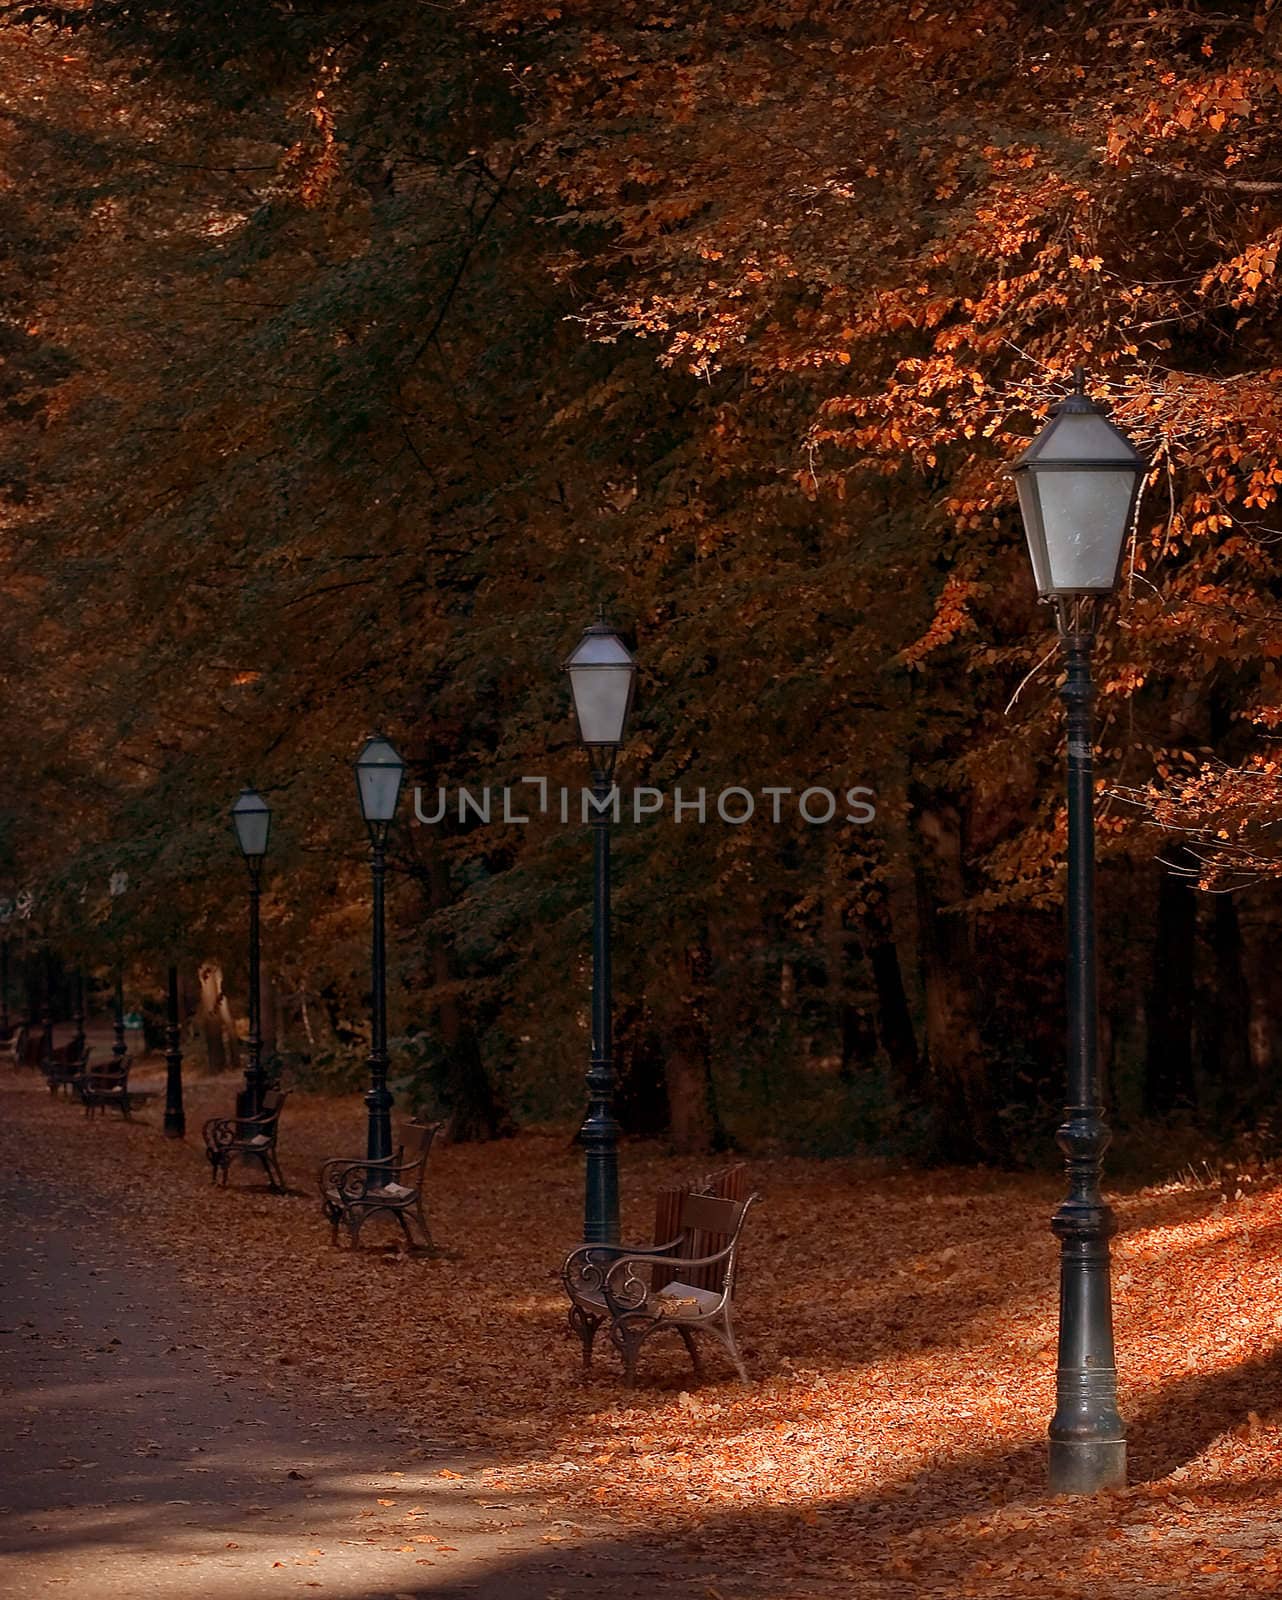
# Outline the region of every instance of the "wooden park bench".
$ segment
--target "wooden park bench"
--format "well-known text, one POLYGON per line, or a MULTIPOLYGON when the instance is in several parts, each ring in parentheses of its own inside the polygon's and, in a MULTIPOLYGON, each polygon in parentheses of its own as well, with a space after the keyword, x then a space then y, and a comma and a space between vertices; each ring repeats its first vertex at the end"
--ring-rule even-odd
POLYGON ((410 1125, 418 1135, 417 1153, 406 1162, 402 1145, 393 1157, 380 1161, 338 1158, 326 1161, 320 1170, 319 1181, 323 1211, 331 1226, 331 1244, 337 1245, 340 1226, 346 1226, 352 1248, 356 1248, 362 1226, 369 1217, 381 1212, 394 1217, 405 1235, 407 1246, 415 1247, 409 1219, 416 1220, 424 1249, 434 1248, 423 1209, 422 1193, 428 1158, 432 1144, 443 1123, 410 1125))
POLYGON ((88 1061, 91 1051, 81 1036, 62 1046, 55 1048, 42 1064, 44 1073, 51 1095, 56 1097, 59 1090, 78 1091, 88 1067, 88 1061))
POLYGON ((582 1340, 584 1367, 590 1370, 594 1337, 603 1324, 623 1360, 627 1385, 635 1386, 637 1358, 644 1341, 658 1331, 673 1331, 683 1340, 697 1379, 704 1375, 694 1333, 711 1333, 726 1349, 742 1381, 749 1381, 735 1339, 733 1320, 734 1296, 740 1239, 748 1211, 760 1196, 746 1193, 745 1169, 741 1165, 692 1185, 661 1191, 656 1207, 656 1237, 667 1242, 642 1247, 585 1245, 569 1254, 561 1275, 570 1301, 569 1324, 582 1340))
POLYGON ((254 1117, 215 1117, 206 1121, 203 1130, 206 1154, 211 1166, 211 1181, 217 1184, 220 1174, 225 1187, 232 1162, 238 1157, 257 1160, 265 1169, 272 1193, 286 1193, 286 1186, 276 1153, 280 1116, 289 1092, 271 1088, 264 1097, 262 1114, 254 1117))
POLYGON ((134 1109, 154 1098, 153 1092, 130 1088, 129 1079, 133 1063, 131 1057, 127 1056, 90 1067, 77 1079, 75 1087, 85 1107, 86 1116, 91 1118, 97 1113, 112 1107, 120 1112, 124 1120, 130 1120, 134 1109))

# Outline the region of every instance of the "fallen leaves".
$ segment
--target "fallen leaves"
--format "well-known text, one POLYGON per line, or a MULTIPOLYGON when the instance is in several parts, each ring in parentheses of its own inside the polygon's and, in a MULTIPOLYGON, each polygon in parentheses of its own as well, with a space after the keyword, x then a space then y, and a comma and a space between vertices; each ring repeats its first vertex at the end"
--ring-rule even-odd
MULTIPOLYGON (((753 1180, 769 1197, 747 1242, 740 1329, 753 1382, 739 1386, 713 1346, 704 1351, 715 1380, 695 1388, 679 1342, 656 1337, 643 1353, 641 1386, 630 1392, 602 1340, 595 1371, 584 1379, 553 1273, 577 1231, 582 1169, 562 1139, 528 1136, 491 1147, 449 1147, 435 1154, 428 1188, 434 1229, 450 1256, 402 1259, 408 1288, 392 1297, 386 1254, 330 1249, 315 1198, 210 1189, 197 1149, 161 1141, 147 1125, 88 1127, 66 1107, 16 1093, 5 1139, 11 1164, 79 1173, 82 1197, 130 1218, 177 1267, 205 1310, 212 1374, 237 1371, 365 1422, 382 1417, 390 1448, 361 1531, 418 1563, 456 1552, 422 1527, 427 1508, 397 1501, 396 1466, 436 1454, 447 1418, 450 1454, 432 1475, 496 1511, 527 1504, 589 1513, 620 1531, 694 1553, 737 1551, 735 1596, 825 1593, 818 1573, 852 1593, 1005 1596, 1034 1591, 1067 1596, 1267 1593, 1280 1577, 1275 1531, 1282 1520, 1282 1364, 1276 1351, 1282 1301, 1272 1240, 1282 1225, 1282 1191, 1263 1183, 1225 1209, 1215 1194, 1174 1184, 1122 1196, 1117 1332, 1124 1413, 1130 1421, 1134 1488, 1091 1505, 1044 1498, 1044 1432, 1055 1385, 1056 1250, 1045 1226, 1057 1181, 978 1172, 899 1173, 853 1163, 781 1159, 753 1163, 753 1180)), ((281 1144, 287 1172, 303 1172, 360 1138, 358 1106, 296 1095, 281 1144)), ((646 1232, 653 1191, 685 1167, 629 1144, 623 1161, 628 1234, 646 1232)), ((192 1121, 228 1091, 198 1081, 188 1091, 192 1121)), ((546 1530, 547 1544, 573 1547, 589 1535, 572 1521, 546 1530)))

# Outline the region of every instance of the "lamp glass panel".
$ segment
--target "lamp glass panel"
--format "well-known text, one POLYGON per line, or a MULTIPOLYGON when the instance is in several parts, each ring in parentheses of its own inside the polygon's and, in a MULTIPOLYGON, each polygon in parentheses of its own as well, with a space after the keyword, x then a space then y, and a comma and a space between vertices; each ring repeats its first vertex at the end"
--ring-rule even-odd
POLYGON ((631 656, 620 640, 612 634, 588 634, 580 641, 567 663, 581 738, 586 745, 616 746, 622 741, 631 695, 635 667, 631 656))
POLYGON ((1032 453, 1036 462, 1063 461, 1137 461, 1137 455, 1127 439, 1103 416, 1094 412, 1066 412, 1055 417, 1034 443, 1032 453))
POLYGON ((385 738, 370 739, 361 753, 356 767, 360 801, 363 818, 368 822, 389 822, 394 818, 404 774, 404 763, 394 748, 385 738))
POLYGON ((1039 594, 1047 593, 1051 584, 1049 564, 1037 488, 1032 471, 1021 471, 1015 475, 1016 488, 1027 540, 1035 581, 1039 594))
POLYGON ((1048 559, 1050 581, 1045 591, 1110 591, 1114 585, 1137 480, 1135 469, 1071 471, 1034 472, 1048 559))
POLYGON ((599 665, 631 667, 633 663, 631 655, 618 637, 612 634, 598 634, 590 633, 580 640, 567 664, 570 668, 599 665))
POLYGON ((238 799, 233 808, 233 820, 241 850, 246 857, 255 858, 266 854, 271 816, 271 812, 262 796, 255 792, 246 790, 238 799))

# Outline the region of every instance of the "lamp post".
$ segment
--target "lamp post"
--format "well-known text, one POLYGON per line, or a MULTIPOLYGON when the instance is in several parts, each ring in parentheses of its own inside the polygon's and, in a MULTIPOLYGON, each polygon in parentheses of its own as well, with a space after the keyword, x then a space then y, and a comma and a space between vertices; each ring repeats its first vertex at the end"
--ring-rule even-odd
POLYGON ((163 1121, 163 1133, 166 1138, 182 1138, 185 1134, 185 1115, 183 1103, 182 1060, 178 992, 178 967, 171 964, 168 969, 166 1048, 166 1096, 163 1121))
POLYGON ((54 1030, 52 1008, 53 973, 54 957, 52 949, 46 946, 44 953, 41 1014, 42 1034, 40 1049, 40 1058, 42 1062, 51 1062, 54 1049, 54 1030))
POLYGON ((72 1058, 78 1060, 83 1057, 85 1044, 84 1024, 85 1020, 85 981, 83 964, 77 964, 74 981, 74 1006, 73 1021, 75 1030, 72 1043, 72 1058))
POLYGON ((377 734, 366 741, 355 766, 360 807, 370 837, 372 889, 371 1000, 371 1045, 368 1061, 370 1085, 365 1097, 368 1115, 367 1158, 372 1162, 388 1160, 392 1154, 391 1113, 393 1097, 387 1086, 389 1062, 387 1046, 385 923, 384 890, 387 840, 396 811, 405 770, 404 762, 387 739, 377 734))
POLYGON ((10 947, 9 928, 14 909, 13 901, 6 897, 0 900, 0 1043, 8 1044, 12 1037, 9 1007, 9 967, 10 947))
POLYGON ((1095 606, 1113 591, 1146 467, 1144 458, 1085 393, 1084 374, 1079 367, 1073 392, 1053 408, 1050 420, 1012 467, 1039 596, 1053 605, 1066 671, 1061 695, 1067 710, 1068 881, 1067 890, 1067 1107, 1057 1141, 1066 1158, 1069 1192, 1051 1221, 1061 1245, 1060 1296, 1056 1407, 1049 1426, 1049 1483, 1053 1493, 1085 1494, 1126 1485, 1126 1430, 1117 1409, 1109 1240, 1116 1230, 1115 1217, 1101 1193, 1102 1160, 1111 1136, 1104 1120, 1098 1058, 1095 921, 1091 650, 1096 626, 1095 606))
MULTIPOLYGON (((31 890, 19 890, 13 902, 13 907, 22 925, 21 986, 23 1009, 22 1025, 27 1041, 27 1050, 31 1051, 31 1034, 35 1024, 36 1014, 33 996, 34 992, 29 971, 30 959, 30 922, 35 904, 35 898, 31 890)), ((35 1058, 34 1054, 29 1053, 25 1064, 32 1064, 35 1058)))
POLYGON ((590 1066, 586 1078, 589 1094, 588 1110, 579 1135, 585 1150, 584 1243, 619 1244, 618 1125, 613 1108, 615 1081, 612 1050, 610 867, 609 813, 614 769, 632 700, 636 670, 634 658, 603 618, 586 628, 565 664, 570 680, 580 738, 590 756, 592 783, 591 823, 594 840, 593 957, 590 1066))
MULTIPOLYGON (((125 1034, 123 999, 123 981, 122 964, 117 940, 117 957, 115 979, 114 1012, 114 1042, 111 1051, 118 1065, 127 1053, 125 1034)), ((127 891, 128 877, 124 871, 116 870, 109 877, 109 893, 113 901, 118 899, 127 891)))
POLYGON ((267 849, 272 814, 265 800, 258 792, 247 786, 232 807, 232 818, 238 842, 247 866, 250 886, 249 907, 249 1017, 248 1058, 244 1088, 237 1098, 237 1113, 243 1120, 261 1115, 266 1082, 261 1058, 260 989, 260 897, 262 868, 267 849))

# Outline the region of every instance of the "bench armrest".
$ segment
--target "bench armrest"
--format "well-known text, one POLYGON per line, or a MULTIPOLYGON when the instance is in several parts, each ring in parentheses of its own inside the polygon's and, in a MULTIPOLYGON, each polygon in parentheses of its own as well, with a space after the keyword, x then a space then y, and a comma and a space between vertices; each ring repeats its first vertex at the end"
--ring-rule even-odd
POLYGON ((93 1093, 123 1092, 128 1090, 128 1073, 123 1074, 91 1069, 82 1075, 82 1079, 87 1088, 93 1093))
MULTIPOLYGON (((383 1158, 331 1158, 322 1164, 319 1174, 319 1186, 323 1201, 330 1192, 336 1192, 340 1201, 351 1202, 360 1200, 372 1189, 388 1182, 397 1181, 400 1173, 406 1169, 399 1150, 396 1155, 383 1158), (370 1182, 371 1171, 376 1181, 370 1182)), ((417 1162, 408 1164, 412 1167, 422 1165, 417 1162)))
POLYGON ((571 1299, 575 1299, 578 1292, 608 1297, 607 1280, 615 1265, 621 1258, 634 1259, 646 1258, 671 1264, 674 1258, 672 1254, 683 1242, 683 1235, 665 1244, 645 1246, 590 1244, 579 1246, 566 1257, 561 1272, 562 1282, 571 1299))
POLYGON ((577 1247, 566 1256, 561 1275, 566 1276, 572 1269, 572 1265, 580 1259, 594 1267, 604 1265, 625 1255, 648 1255, 661 1256, 668 1260, 668 1253, 678 1248, 683 1241, 684 1235, 664 1244, 610 1245, 606 1244, 585 1244, 577 1247), (598 1255, 603 1259, 597 1261, 592 1258, 598 1255))
POLYGON ((235 1142, 237 1135, 237 1119, 233 1117, 215 1117, 209 1119, 204 1123, 202 1131, 206 1146, 212 1150, 223 1150, 228 1148, 235 1142))
POLYGON ((245 1128, 254 1128, 264 1132, 273 1132, 279 1120, 280 1114, 280 1109, 257 1114, 251 1117, 238 1117, 233 1115, 229 1120, 238 1125, 245 1128))
MULTIPOLYGON (((703 1257, 674 1259, 669 1255, 652 1251, 636 1252, 618 1256, 605 1272, 601 1288, 605 1299, 613 1315, 641 1310, 651 1293, 647 1274, 638 1273, 635 1268, 655 1265, 678 1266, 683 1271, 729 1261, 734 1257, 738 1239, 733 1239, 723 1250, 703 1257)), ((729 1289, 722 1289, 720 1301, 727 1299, 729 1289)))

